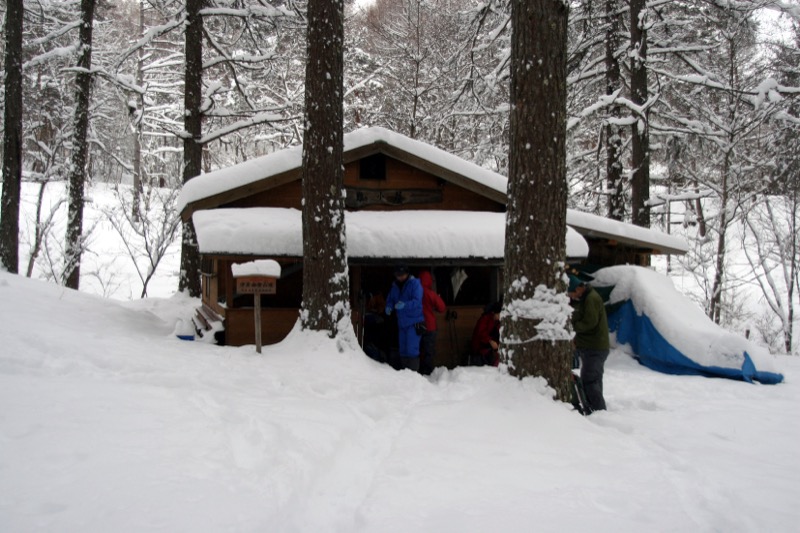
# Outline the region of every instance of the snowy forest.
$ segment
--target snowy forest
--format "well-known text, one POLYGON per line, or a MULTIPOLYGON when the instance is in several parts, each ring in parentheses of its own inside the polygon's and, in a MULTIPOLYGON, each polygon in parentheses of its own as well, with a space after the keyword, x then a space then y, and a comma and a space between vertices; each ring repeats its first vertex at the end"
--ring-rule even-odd
POLYGON ((795 532, 799 519, 800 333, 800 0, 3 0, 0 252, 0 531, 77 533, 119 531, 406 533, 721 531, 736 533, 795 532))
MULTIPOLYGON (((81 256, 104 257, 103 240, 92 237, 107 227, 125 242, 124 252, 141 285, 130 296, 145 296, 171 248, 192 242, 191 227, 183 227, 174 206, 181 185, 195 176, 303 142, 306 2, 297 0, 8 0, 3 3, 4 42, 2 219, 0 253, 6 270, 78 288, 92 277, 98 293, 117 283, 111 269, 87 268, 81 256), (93 203, 98 215, 84 221, 84 207, 93 203)), ((792 0, 574 0, 569 2, 567 73, 567 169, 570 207, 684 236, 690 244, 690 253, 653 265, 675 277, 716 322, 768 345, 774 352, 797 353, 800 240, 800 135, 800 4, 792 0)), ((344 132, 367 126, 383 126, 506 175, 509 167, 510 0, 365 0, 345 3, 344 132)), ((200 287, 184 266, 179 287, 197 296, 200 287)))

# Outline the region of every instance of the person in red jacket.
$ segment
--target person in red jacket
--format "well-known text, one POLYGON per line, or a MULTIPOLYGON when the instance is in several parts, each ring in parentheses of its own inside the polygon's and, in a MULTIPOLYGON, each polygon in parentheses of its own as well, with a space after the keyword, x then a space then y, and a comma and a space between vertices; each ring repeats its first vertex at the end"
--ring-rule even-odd
POLYGON ((501 304, 497 302, 487 307, 478 321, 474 329, 471 341, 471 348, 473 359, 477 365, 484 365, 499 366, 499 337, 501 304))
POLYGON ((433 279, 431 273, 427 271, 423 271, 418 275, 423 288, 423 312, 426 331, 422 334, 421 345, 424 355, 419 369, 422 374, 429 375, 433 369, 433 359, 435 355, 437 332, 437 321, 435 313, 443 313, 446 309, 445 303, 437 293, 433 291, 433 279))

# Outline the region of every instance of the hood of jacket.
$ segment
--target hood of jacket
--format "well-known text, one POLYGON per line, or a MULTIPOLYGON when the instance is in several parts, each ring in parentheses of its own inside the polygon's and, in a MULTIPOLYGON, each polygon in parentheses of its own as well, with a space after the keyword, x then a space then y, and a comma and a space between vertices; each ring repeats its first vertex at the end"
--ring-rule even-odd
POLYGON ((426 289, 432 289, 433 285, 433 279, 431 273, 427 271, 424 271, 419 274, 419 279, 423 288, 426 289))

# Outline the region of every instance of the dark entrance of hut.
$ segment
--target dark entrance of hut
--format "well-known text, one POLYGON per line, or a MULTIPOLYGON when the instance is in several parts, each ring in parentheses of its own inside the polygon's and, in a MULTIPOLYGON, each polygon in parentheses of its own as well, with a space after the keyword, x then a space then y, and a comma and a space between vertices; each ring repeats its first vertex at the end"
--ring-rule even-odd
MULTIPOLYGON (((441 296, 447 307, 447 312, 437 315, 436 349, 433 360, 433 367, 445 366, 450 369, 468 363, 469 345, 474 327, 486 307, 499 299, 501 280, 498 266, 475 265, 455 266, 448 265, 432 266, 420 264, 410 264, 410 271, 417 278, 422 271, 430 272, 434 280, 433 290, 441 296)), ((384 310, 387 297, 393 282, 393 265, 350 265, 353 300, 353 322, 361 346, 370 357, 395 366, 398 355, 398 335, 396 315, 386 316, 384 310)))

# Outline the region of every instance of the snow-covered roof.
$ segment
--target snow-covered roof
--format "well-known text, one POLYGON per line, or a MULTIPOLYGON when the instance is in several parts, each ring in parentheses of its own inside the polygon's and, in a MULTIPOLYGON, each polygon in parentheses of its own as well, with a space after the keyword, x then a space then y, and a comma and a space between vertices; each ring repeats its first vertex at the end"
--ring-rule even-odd
MULTIPOLYGON (((344 135, 345 162, 349 162, 370 154, 370 148, 414 165, 421 166, 441 177, 500 203, 505 203, 508 178, 436 147, 380 127, 367 127, 344 135)), ((185 184, 178 199, 177 208, 186 217, 196 210, 208 208, 253 194, 259 190, 257 183, 267 186, 274 181, 274 186, 299 178, 302 164, 302 146, 296 146, 196 177, 185 184), (225 201, 214 202, 214 198, 225 195, 225 201)), ((625 244, 658 250, 664 253, 686 253, 689 246, 683 239, 654 230, 640 227, 584 212, 568 209, 566 222, 584 236, 610 239, 625 244)))
MULTIPOLYGON (((396 155, 398 150, 441 169, 444 173, 462 176, 474 182, 475 186, 506 196, 507 178, 426 143, 412 139, 403 135, 381 127, 369 127, 356 130, 343 136, 344 153, 353 152, 371 146, 379 146, 396 155)), ((192 203, 237 189, 244 188, 262 180, 302 168, 302 145, 292 147, 225 168, 195 177, 185 184, 178 199, 177 208, 181 213, 192 203)))
MULTIPOLYGON (((454 211, 420 210, 416 211, 347 211, 345 217, 348 256, 352 259, 480 259, 501 261, 504 257, 505 231, 505 213, 454 211)), ((303 257, 301 210, 281 208, 224 208, 196 211, 193 216, 200 252, 279 257, 303 257)), ((583 237, 572 228, 567 228, 567 257, 582 258, 588 256, 588 245, 583 237)))
POLYGON ((567 224, 575 229, 585 237, 610 239, 622 243, 655 249, 663 253, 671 253, 684 254, 689 250, 688 245, 683 238, 658 231, 572 209, 567 209, 567 224))

